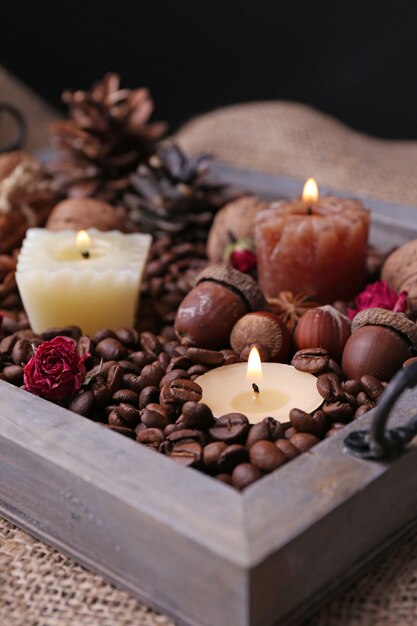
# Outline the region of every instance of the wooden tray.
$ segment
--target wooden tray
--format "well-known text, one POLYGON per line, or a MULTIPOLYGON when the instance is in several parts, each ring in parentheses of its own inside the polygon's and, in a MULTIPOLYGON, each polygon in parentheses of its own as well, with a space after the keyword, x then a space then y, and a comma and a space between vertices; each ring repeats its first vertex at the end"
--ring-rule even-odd
MULTIPOLYGON (((178 465, 169 459, 70 412, 0 381, 0 513, 17 525, 73 557, 77 561, 185 624, 204 626, 263 626, 298 623, 348 583, 413 521, 417 514, 417 444, 412 443, 404 454, 390 463, 359 460, 344 451, 343 440, 348 432, 366 426, 372 418, 372 412, 247 489, 243 494, 201 473, 178 465)), ((388 247, 417 235, 407 224, 415 210, 372 201, 367 203, 376 213, 374 232, 385 238, 388 247)), ((223 178, 268 195, 298 195, 301 183, 217 166, 223 178)), ((394 421, 401 425, 409 420, 417 403, 417 392, 408 392, 397 405, 394 421)))

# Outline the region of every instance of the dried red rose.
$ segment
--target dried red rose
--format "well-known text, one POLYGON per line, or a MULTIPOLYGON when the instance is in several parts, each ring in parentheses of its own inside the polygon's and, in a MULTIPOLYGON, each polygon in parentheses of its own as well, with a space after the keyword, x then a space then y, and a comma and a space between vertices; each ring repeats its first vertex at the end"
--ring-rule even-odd
POLYGON ((408 301, 407 292, 403 291, 398 293, 391 289, 385 280, 381 280, 368 285, 366 289, 357 296, 354 300, 356 307, 355 309, 348 309, 348 316, 351 320, 360 311, 366 309, 376 307, 399 312, 406 312, 408 305, 408 301))
POLYGON ((36 395, 52 401, 59 402, 72 397, 80 388, 86 376, 86 368, 84 362, 89 355, 79 356, 74 341, 65 337, 59 336, 51 340, 43 342, 36 350, 34 355, 24 368, 24 382, 26 390, 36 395))

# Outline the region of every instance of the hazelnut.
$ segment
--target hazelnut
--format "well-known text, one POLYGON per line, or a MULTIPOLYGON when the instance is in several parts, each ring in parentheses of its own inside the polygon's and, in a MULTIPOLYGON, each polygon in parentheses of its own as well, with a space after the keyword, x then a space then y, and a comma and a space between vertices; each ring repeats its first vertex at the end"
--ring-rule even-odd
POLYGON ((413 309, 417 309, 417 239, 413 239, 395 250, 388 256, 383 265, 381 272, 381 278, 387 282, 389 286, 397 292, 406 291, 413 309))
POLYGON ((266 347, 269 351, 271 361, 287 361, 290 355, 291 345, 291 339, 290 334, 287 328, 280 318, 274 314, 263 311, 256 311, 258 312, 249 313, 240 318, 233 327, 230 337, 230 344, 235 351, 241 353, 247 347, 253 344, 259 344, 266 347))
POLYGON ((176 333, 182 344, 208 348, 214 350, 228 347, 230 333, 237 320, 250 311, 256 310, 263 307, 265 303, 263 295, 254 279, 230 266, 220 264, 211 266, 202 271, 197 278, 196 285, 187 295, 178 308, 174 327, 176 333))
POLYGON ((123 230, 121 217, 116 208, 105 202, 91 198, 69 198, 58 203, 51 213, 46 224, 47 228, 54 231, 69 229, 76 230, 95 228, 102 231, 106 231, 116 229, 123 230))
POLYGON ((417 326, 402 314, 378 308, 371 308, 360 312, 355 317, 352 323, 352 334, 345 346, 342 359, 342 370, 346 377, 358 380, 365 375, 371 375, 381 381, 389 381, 402 365, 412 354, 412 350, 417 342, 417 326))
POLYGON ((297 350, 314 347, 318 347, 326 349, 330 356, 337 361, 339 361, 346 343, 350 335, 350 328, 351 324, 349 319, 333 306, 329 305, 319 307, 310 309, 300 319, 296 327, 294 335, 294 340, 297 350))

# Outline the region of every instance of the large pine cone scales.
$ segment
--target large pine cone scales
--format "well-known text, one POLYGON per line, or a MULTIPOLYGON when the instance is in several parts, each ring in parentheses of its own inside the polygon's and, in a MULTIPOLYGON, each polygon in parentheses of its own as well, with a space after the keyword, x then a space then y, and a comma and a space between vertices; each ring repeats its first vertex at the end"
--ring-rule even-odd
POLYGON ((137 166, 153 152, 157 140, 164 134, 167 126, 163 123, 147 123, 153 110, 153 102, 147 89, 143 88, 130 90, 120 88, 120 77, 114 73, 109 73, 87 91, 64 92, 63 99, 69 106, 69 119, 56 122, 51 125, 52 143, 62 155, 62 159, 51 164, 50 168, 65 195, 76 197, 94 197, 111 202, 118 199, 129 184, 129 175, 137 166))

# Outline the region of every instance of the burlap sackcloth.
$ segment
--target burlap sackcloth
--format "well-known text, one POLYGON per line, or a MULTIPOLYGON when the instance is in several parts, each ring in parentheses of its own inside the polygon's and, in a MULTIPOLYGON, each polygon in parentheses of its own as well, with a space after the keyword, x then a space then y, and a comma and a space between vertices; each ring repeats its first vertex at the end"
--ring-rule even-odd
MULTIPOLYGON (((177 136, 188 152, 207 151, 227 162, 259 170, 288 175, 302 179, 312 175, 322 184, 388 200, 417 206, 417 142, 388 142, 367 138, 350 130, 338 122, 304 106, 292 103, 257 103, 221 109, 190 122, 177 136)), ((173 626, 171 619, 153 611, 76 564, 70 559, 31 537, 0 518, 0 626, 173 626)), ((417 527, 388 551, 380 565, 371 568, 360 581, 310 619, 305 626, 415 626, 417 622, 417 527)))

